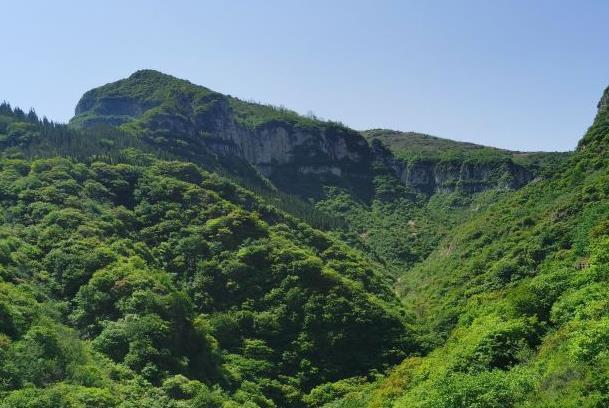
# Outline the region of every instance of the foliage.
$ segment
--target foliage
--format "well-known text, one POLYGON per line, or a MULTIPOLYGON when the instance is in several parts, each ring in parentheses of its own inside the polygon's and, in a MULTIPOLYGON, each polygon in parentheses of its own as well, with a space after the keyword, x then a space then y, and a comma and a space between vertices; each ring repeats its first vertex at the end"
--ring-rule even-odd
POLYGON ((327 406, 338 407, 598 407, 608 405, 607 372, 608 334, 606 285, 609 274, 607 212, 609 163, 606 158, 608 118, 606 105, 601 104, 596 120, 568 162, 557 167, 546 177, 501 198, 456 227, 433 251, 427 259, 402 275, 398 287, 405 305, 415 313, 425 347, 430 351, 423 357, 409 357, 388 375, 356 390, 352 390, 327 406))
MULTIPOLYGON (((59 138, 54 141, 57 154, 36 158, 21 150, 5 149, 0 160, 0 206, 3 216, 0 233, 0 406, 130 407, 135 406, 181 407, 192 406, 305 406, 304 396, 318 385, 387 369, 418 349, 416 334, 403 308, 378 264, 336 239, 269 205, 263 198, 188 162, 163 160, 135 144, 109 157, 99 155, 80 160, 78 155, 58 155, 64 145, 59 138)), ((35 138, 46 139, 48 127, 81 138, 80 132, 36 121, 28 122, 35 138)), ((5 106, 1 118, 11 126, 23 119, 5 106)))
POLYGON ((81 99, 71 126, 59 125, 3 103, 0 109, 0 408, 9 407, 367 407, 600 407, 609 405, 609 324, 607 287, 609 274, 609 162, 606 156, 609 118, 605 95, 594 123, 574 154, 512 152, 419 135, 378 130, 365 132, 367 138, 382 138, 405 165, 426 161, 442 166, 486 163, 524 166, 538 177, 520 191, 448 192, 422 194, 407 187, 380 157, 369 157, 343 174, 311 175, 293 180, 299 167, 327 162, 328 157, 305 145, 275 178, 268 179, 241 158, 215 155, 207 146, 218 141, 209 127, 228 117, 247 131, 261 132, 274 125, 324 138, 342 138, 361 154, 357 133, 339 124, 302 116, 285 109, 249 103, 152 71, 139 71, 130 78, 89 92, 81 99))

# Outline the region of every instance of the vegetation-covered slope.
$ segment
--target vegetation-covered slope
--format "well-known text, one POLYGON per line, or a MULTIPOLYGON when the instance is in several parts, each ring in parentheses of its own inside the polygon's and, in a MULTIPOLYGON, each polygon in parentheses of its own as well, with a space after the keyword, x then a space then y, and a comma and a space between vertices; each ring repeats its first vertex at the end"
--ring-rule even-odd
POLYGON ((0 407, 256 407, 381 406, 470 407, 606 405, 606 342, 604 305, 607 168, 604 157, 609 116, 604 96, 597 119, 575 155, 512 152, 420 136, 405 144, 367 142, 360 134, 337 123, 320 121, 282 109, 242 101, 149 69, 85 93, 69 127, 0 104, 0 305, 0 407))
POLYGON ((495 148, 467 142, 460 142, 429 135, 413 132, 403 132, 385 129, 372 129, 361 132, 364 137, 370 142, 378 140, 385 146, 398 158, 408 163, 424 162, 433 164, 454 162, 463 163, 492 163, 496 165, 507 162, 512 162, 521 166, 537 175, 546 175, 556 170, 570 156, 571 152, 521 152, 495 148))
POLYGON ((609 231, 607 221, 609 214, 609 163, 606 156, 609 121, 605 92, 596 118, 575 154, 558 174, 551 178, 533 183, 498 202, 455 229, 424 262, 403 276, 400 289, 405 304, 410 306, 427 328, 429 355, 408 358, 389 375, 366 388, 339 384, 319 388, 317 394, 347 393, 346 399, 329 405, 349 407, 371 406, 380 407, 601 407, 609 405, 607 353, 609 352, 607 302, 609 231))
POLYGON ((163 160, 133 147, 102 157, 83 158, 70 155, 80 139, 88 147, 87 134, 43 122, 3 105, 0 116, 0 138, 11 142, 0 160, 0 263, 0 407, 69 407, 302 406, 306 391, 321 383, 383 370, 419 348, 405 311, 378 266, 356 251, 265 203, 253 194, 189 163, 163 160), (54 148, 65 157, 30 158, 32 139, 43 138, 55 134, 54 148))
POLYGON ((287 109, 243 101, 156 71, 141 70, 124 79, 110 83, 85 93, 77 105, 76 115, 71 122, 74 127, 90 128, 100 124, 120 127, 126 133, 138 135, 151 145, 189 160, 202 162, 229 159, 228 170, 236 166, 235 161, 241 161, 254 167, 280 190, 306 199, 318 200, 324 197, 324 187, 340 187, 360 201, 368 201, 374 193, 374 160, 379 161, 380 150, 368 144, 365 138, 386 141, 390 150, 383 151, 380 161, 406 186, 423 193, 462 191, 470 193, 498 189, 517 189, 531 180, 538 172, 537 164, 543 161, 538 154, 534 160, 521 153, 516 161, 511 152, 421 135, 386 131, 368 131, 361 134, 338 123, 299 115, 287 109))
POLYGON ((316 204, 325 212, 337 215, 348 221, 350 227, 385 264, 387 269, 394 275, 399 275, 427 257, 443 237, 451 234, 454 227, 475 216, 491 204, 502 199, 532 180, 537 181, 550 178, 560 170, 571 153, 532 153, 512 152, 468 143, 458 142, 426 135, 385 130, 371 130, 362 133, 370 142, 374 152, 372 194, 369 201, 363 202, 345 191, 338 189, 327 189, 327 195, 316 204))
POLYGON ((377 139, 379 140, 392 151, 400 157, 408 158, 416 155, 428 157, 440 157, 444 155, 451 155, 484 151, 487 153, 504 154, 509 155, 510 151, 485 146, 467 142, 460 142, 435 136, 413 132, 404 132, 387 129, 371 129, 360 132, 366 139, 370 141, 377 139))
POLYGON ((371 129, 360 132, 368 141, 379 140, 398 157, 407 160, 411 160, 419 157, 429 159, 438 159, 456 157, 494 157, 511 158, 525 165, 532 165, 531 161, 554 156, 559 158, 561 155, 549 152, 521 152, 502 149, 466 142, 462 142, 414 132, 404 132, 386 129, 371 129))

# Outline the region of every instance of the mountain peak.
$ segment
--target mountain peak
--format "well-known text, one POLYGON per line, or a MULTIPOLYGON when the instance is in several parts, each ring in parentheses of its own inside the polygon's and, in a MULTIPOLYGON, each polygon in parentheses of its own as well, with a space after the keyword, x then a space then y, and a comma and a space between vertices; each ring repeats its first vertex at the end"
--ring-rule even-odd
POLYGON ((209 89, 158 71, 150 69, 143 69, 135 72, 128 77, 93 89, 85 93, 78 102, 75 111, 75 116, 70 123, 78 127, 86 127, 101 124, 116 126, 133 121, 151 109, 182 102, 185 96, 189 97, 204 96, 212 93, 209 89))
POLYGON ((152 69, 141 69, 136 71, 129 76, 130 79, 134 79, 148 77, 172 77, 172 76, 156 70, 152 69))
POLYGON ((186 80, 178 78, 169 74, 164 73, 160 71, 152 69, 141 69, 134 72, 128 77, 116 82, 150 81, 161 81, 156 85, 160 85, 175 82, 181 83, 188 84, 192 86, 198 86, 186 80))

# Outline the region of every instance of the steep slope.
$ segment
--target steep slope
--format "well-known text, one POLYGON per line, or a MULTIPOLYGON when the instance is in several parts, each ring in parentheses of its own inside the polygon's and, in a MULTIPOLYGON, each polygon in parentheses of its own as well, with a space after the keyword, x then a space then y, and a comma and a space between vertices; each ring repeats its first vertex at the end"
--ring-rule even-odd
POLYGON ((424 262, 403 276, 400 289, 404 300, 427 326, 430 354, 407 359, 387 377, 367 387, 349 382, 319 387, 308 397, 320 403, 330 401, 333 395, 346 395, 342 401, 333 402, 328 406, 421 407, 600 407, 609 405, 607 388, 609 373, 606 356, 609 352, 607 300, 609 232, 607 221, 609 214, 609 164, 606 153, 609 139, 609 115, 605 90, 596 118, 574 155, 559 173, 548 179, 532 183, 495 204, 455 229, 424 262))
POLYGON ((136 407, 171 407, 304 406, 303 394, 320 383, 382 371, 420 348, 409 318, 394 293, 390 281, 373 261, 329 236, 268 205, 255 195, 188 162, 162 160, 138 148, 137 137, 124 150, 113 150, 113 133, 105 139, 40 120, 4 104, 0 106, 0 138, 11 147, 3 146, 0 168, 0 407, 136 407), (52 146, 60 157, 32 158, 41 146, 52 146), (99 144, 110 147, 102 154, 86 155, 99 144))
MULTIPOLYGON (((385 398, 386 382, 367 384, 406 357, 405 368, 454 362, 448 343, 462 341, 449 335, 461 329, 482 342, 481 350, 458 346, 469 353, 459 367, 487 367, 505 369, 524 361, 550 329, 546 317, 501 314, 484 315, 486 309, 503 307, 501 302, 469 304, 474 295, 493 289, 494 300, 522 279, 531 264, 498 264, 488 276, 463 260, 478 256, 491 263, 514 252, 541 265, 547 252, 504 238, 512 231, 533 225, 547 207, 526 193, 545 186, 548 196, 577 192, 549 181, 557 166, 546 171, 544 155, 519 165, 515 157, 486 158, 461 155, 433 162, 433 182, 417 182, 412 163, 340 124, 305 118, 287 110, 244 102, 148 69, 84 94, 69 127, 52 123, 0 104, 0 343, 0 406, 201 407, 314 407, 358 389, 341 403, 391 402, 401 393, 389 384, 391 398, 385 398), (481 244, 469 235, 483 215, 507 214, 499 227, 489 222, 483 242, 506 239, 500 249, 477 252, 481 244), (469 311, 489 319, 470 330, 469 311), (531 200, 530 220, 513 208, 531 200), (310 227, 316 223, 339 229, 325 233, 310 227), (448 234, 464 244, 437 243, 448 234), (507 342, 510 348, 487 357, 486 347, 493 353, 507 342), (534 176, 537 181, 514 193, 534 176), (397 296, 395 274, 404 303, 397 296), (469 218, 474 222, 452 230, 469 218), (430 357, 412 357, 434 350, 430 357), (415 265, 432 253, 426 264, 415 265), (486 277, 502 277, 490 284, 486 277)), ((423 372, 428 378, 416 383, 416 402, 433 404, 443 374, 423 372)), ((599 150, 591 139, 580 151, 599 150)))
POLYGON ((185 157, 209 153, 243 159, 254 166, 283 190, 305 196, 316 196, 320 194, 320 186, 327 183, 343 186, 362 196, 369 193, 370 151, 366 142, 358 133, 334 122, 325 122, 303 117, 285 109, 245 102, 155 71, 146 70, 136 72, 128 78, 87 92, 78 103, 72 126, 89 127, 101 124, 119 126, 126 131, 144 135, 148 141, 185 157))
POLYGON ((375 129, 360 132, 372 145, 376 141, 386 147, 398 160, 396 172, 404 184, 412 186, 416 189, 427 193, 460 191, 467 192, 478 192, 496 189, 512 190, 517 189, 528 183, 536 176, 551 173, 569 156, 570 152, 517 152, 464 142, 455 141, 413 132, 404 132, 382 129, 375 129))
POLYGON ((374 139, 370 142, 373 153, 373 195, 368 203, 359 201, 346 192, 336 188, 328 188, 325 198, 317 202, 317 207, 327 213, 339 216, 349 222, 350 230, 356 233, 385 264, 388 271, 398 276, 426 257, 438 245, 438 241, 454 228, 493 203, 509 195, 523 184, 525 180, 534 175, 537 181, 551 177, 568 158, 569 154, 557 153, 530 154, 526 159, 526 166, 515 165, 514 160, 503 157, 490 157, 452 156, 448 159, 437 159, 432 155, 428 158, 424 156, 412 161, 402 161, 394 157, 380 141, 374 139))

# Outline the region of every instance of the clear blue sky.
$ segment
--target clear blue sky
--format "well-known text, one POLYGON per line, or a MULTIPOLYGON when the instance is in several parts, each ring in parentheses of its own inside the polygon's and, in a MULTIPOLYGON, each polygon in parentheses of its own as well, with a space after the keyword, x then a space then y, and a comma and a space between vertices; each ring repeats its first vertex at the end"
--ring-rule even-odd
POLYGON ((521 150, 571 150, 592 121, 600 94, 609 81, 609 1, 482 0, 478 1, 356 1, 269 1, 104 1, 54 1, 2 2, 0 33, 3 39, 0 67, 0 99, 25 108, 34 107, 38 113, 58 121, 68 121, 81 94, 90 88, 125 77, 139 68, 157 69, 231 95, 286 106, 302 113, 312 111, 320 117, 342 121, 355 129, 381 127, 424 132, 450 138, 521 150))

